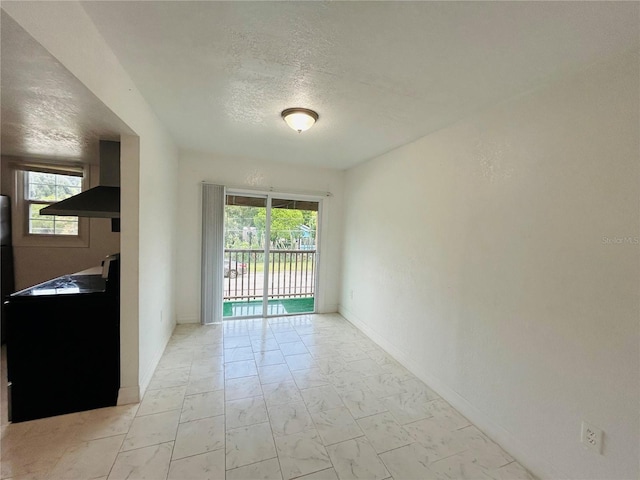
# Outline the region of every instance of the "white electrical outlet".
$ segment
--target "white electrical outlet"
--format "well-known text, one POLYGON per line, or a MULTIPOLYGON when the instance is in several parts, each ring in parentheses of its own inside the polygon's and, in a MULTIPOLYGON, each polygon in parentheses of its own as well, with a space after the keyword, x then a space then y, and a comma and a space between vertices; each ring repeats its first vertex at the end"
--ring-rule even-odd
POLYGON ((350 290, 350 300, 353 300, 353 290, 350 290))
POLYGON ((581 442, 585 448, 593 451, 599 454, 602 453, 603 431, 600 429, 585 421, 583 421, 581 431, 581 442))

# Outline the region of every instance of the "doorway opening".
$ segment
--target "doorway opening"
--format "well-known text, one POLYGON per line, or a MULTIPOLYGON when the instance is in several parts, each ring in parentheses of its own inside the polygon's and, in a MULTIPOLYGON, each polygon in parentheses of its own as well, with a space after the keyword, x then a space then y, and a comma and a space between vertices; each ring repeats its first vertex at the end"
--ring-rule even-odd
POLYGON ((265 195, 228 192, 225 199, 224 226, 224 248, 223 317, 227 319, 276 316, 316 312, 317 263, 318 255, 317 246, 320 202, 291 198, 281 195, 265 195))

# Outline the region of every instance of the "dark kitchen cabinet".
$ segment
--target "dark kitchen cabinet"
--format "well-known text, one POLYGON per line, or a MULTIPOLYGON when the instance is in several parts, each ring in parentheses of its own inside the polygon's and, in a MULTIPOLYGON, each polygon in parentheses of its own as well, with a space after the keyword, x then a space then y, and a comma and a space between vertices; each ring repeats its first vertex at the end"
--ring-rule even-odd
POLYGON ((119 386, 120 369, 119 332, 119 288, 108 288, 106 279, 99 275, 62 277, 12 295, 6 303, 8 372, 10 387, 9 396, 12 422, 17 422, 103 407, 116 405, 119 386))

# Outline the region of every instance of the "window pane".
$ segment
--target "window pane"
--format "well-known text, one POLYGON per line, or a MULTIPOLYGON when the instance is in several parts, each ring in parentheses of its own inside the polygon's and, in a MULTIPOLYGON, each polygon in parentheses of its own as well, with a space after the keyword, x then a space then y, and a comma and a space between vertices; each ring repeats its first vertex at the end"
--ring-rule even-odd
POLYGON ((51 201, 55 201, 55 185, 51 184, 31 183, 29 184, 28 197, 26 197, 30 200, 51 201))
POLYGON ((28 183, 32 183, 55 184, 55 177, 56 175, 48 173, 34 172, 28 172, 28 183))
POLYGON ((30 200, 53 201, 59 201, 68 198, 81 192, 82 178, 77 176, 57 174, 52 174, 36 172, 27 172, 28 191, 27 198, 30 200))
POLYGON ((57 175, 57 181, 58 185, 70 186, 77 187, 81 187, 82 183, 82 177, 77 176, 63 175, 57 175))
POLYGON ((70 186, 58 185, 56 188, 56 201, 60 201, 75 195, 79 194, 81 191, 80 187, 74 187, 70 186))
POLYGON ((55 235, 78 235, 78 224, 77 220, 75 221, 61 221, 56 219, 55 224, 55 235))
POLYGON ((54 234, 54 220, 30 220, 29 229, 29 233, 34 234, 45 234, 50 235, 54 234))
POLYGON ((47 204, 31 204, 29 207, 29 218, 35 220, 42 220, 53 221, 55 217, 48 215, 40 215, 39 210, 48 206, 47 204))

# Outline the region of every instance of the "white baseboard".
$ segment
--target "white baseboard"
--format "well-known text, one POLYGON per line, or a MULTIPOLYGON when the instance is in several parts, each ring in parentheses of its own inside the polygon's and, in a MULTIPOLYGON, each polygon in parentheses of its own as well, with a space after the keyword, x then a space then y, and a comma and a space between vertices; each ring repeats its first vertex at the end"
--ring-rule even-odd
POLYGON ((417 364, 401 350, 388 341, 387 337, 378 333, 372 329, 353 312, 343 305, 339 305, 339 313, 349 322, 364 333, 407 369, 431 388, 453 407, 499 445, 526 468, 536 476, 542 479, 547 478, 552 479, 569 478, 568 476, 560 472, 545 459, 537 457, 529 448, 500 425, 474 406, 467 400, 436 377, 424 371, 423 367, 417 364))
POLYGON ((338 311, 338 306, 337 304, 334 304, 330 305, 326 305, 322 307, 324 308, 318 308, 317 313, 321 314, 330 313, 337 313, 338 311))
POLYGON ((120 387, 118 394, 117 405, 123 405, 139 403, 141 398, 140 393, 140 388, 136 385, 137 386, 125 387, 120 387))
POLYGON ((145 369, 143 373, 140 378, 140 389, 141 397, 144 395, 153 375, 162 355, 164 348, 161 352, 156 352, 152 361, 145 369))

